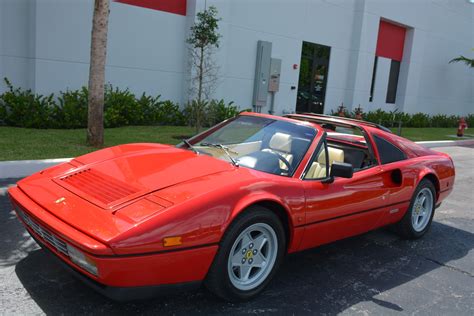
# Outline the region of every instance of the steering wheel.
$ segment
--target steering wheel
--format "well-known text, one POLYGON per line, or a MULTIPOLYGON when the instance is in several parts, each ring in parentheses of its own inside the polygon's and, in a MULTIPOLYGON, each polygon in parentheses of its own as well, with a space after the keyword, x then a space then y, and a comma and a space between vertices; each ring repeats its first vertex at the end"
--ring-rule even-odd
POLYGON ((282 161, 284 163, 288 170, 288 173, 291 174, 292 172, 292 168, 290 162, 281 154, 271 149, 268 148, 264 150, 266 151, 276 155, 280 161, 282 161))

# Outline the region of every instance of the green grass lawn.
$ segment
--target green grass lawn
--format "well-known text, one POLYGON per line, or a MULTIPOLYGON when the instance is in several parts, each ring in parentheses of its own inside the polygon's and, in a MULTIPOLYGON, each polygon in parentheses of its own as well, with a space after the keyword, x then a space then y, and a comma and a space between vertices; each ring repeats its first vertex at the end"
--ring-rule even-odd
MULTIPOLYGON (((7 127, 0 127, 0 160, 22 160, 73 157, 87 153, 97 149, 89 147, 85 145, 86 129, 74 129, 70 130, 54 129, 34 129, 7 127)), ((105 130, 105 146, 107 147, 125 143, 142 142, 153 142, 171 144, 176 144, 180 142, 181 138, 193 135, 194 129, 190 127, 174 126, 128 126, 130 127, 110 128, 105 130)))
MULTIPOLYGON (((74 157, 97 149, 86 146, 85 141, 86 133, 85 129, 64 130, 46 129, 45 130, 8 127, 0 127, 0 160, 17 160, 74 157)), ((124 143, 143 142, 153 142, 171 144, 176 144, 180 142, 181 138, 193 135, 194 131, 192 127, 170 126, 130 126, 127 127, 105 129, 105 145, 106 147, 124 143)), ((456 128, 403 128, 402 132, 402 136, 416 141, 427 140, 452 140, 457 138, 447 136, 456 134, 456 128)), ((396 127, 394 131, 396 134, 396 127)))

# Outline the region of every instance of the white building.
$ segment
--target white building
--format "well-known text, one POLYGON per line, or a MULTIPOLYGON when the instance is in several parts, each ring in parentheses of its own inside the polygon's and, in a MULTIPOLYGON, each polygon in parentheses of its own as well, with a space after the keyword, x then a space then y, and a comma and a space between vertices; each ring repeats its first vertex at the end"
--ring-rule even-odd
MULTIPOLYGON (((271 43, 271 57, 281 60, 280 86, 274 97, 275 114, 299 111, 311 111, 329 113, 342 103, 350 108, 360 104, 365 111, 378 108, 414 112, 457 114, 474 113, 474 70, 462 64, 448 64, 449 60, 460 55, 472 56, 474 45, 474 5, 468 0, 170 0, 119 0, 111 2, 106 78, 109 83, 139 93, 146 92, 182 103, 186 101, 187 54, 185 41, 196 12, 210 5, 216 6, 222 19, 219 30, 222 36, 221 45, 216 57, 220 70, 220 79, 214 97, 233 101, 242 108, 252 108, 256 73, 257 43, 263 41, 271 43)), ((87 84, 93 0, 0 0, 0 76, 9 78, 14 85, 24 87, 43 94, 78 88, 87 84)), ((267 113, 270 109, 271 95, 265 90, 261 95, 265 104, 260 111, 267 113)), ((2 82, 0 90, 6 89, 2 82)))

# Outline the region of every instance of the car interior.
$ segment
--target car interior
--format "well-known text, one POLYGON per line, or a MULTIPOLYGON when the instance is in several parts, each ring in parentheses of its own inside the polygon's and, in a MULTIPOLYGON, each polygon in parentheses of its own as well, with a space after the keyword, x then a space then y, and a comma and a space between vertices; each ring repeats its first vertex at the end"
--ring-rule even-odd
MULTIPOLYGON (((312 140, 312 135, 308 134, 308 130, 292 130, 287 123, 276 121, 271 121, 275 123, 268 124, 259 130, 253 130, 244 124, 233 129, 224 130, 213 135, 211 141, 219 144, 223 144, 226 150, 210 146, 206 146, 205 142, 196 144, 195 148, 202 152, 224 160, 235 159, 240 165, 274 174, 288 176, 292 174, 305 154, 312 140)), ((322 151, 316 155, 305 175, 305 179, 316 179, 325 177, 329 173, 334 162, 347 163, 352 165, 354 172, 368 168, 376 164, 372 151, 363 132, 360 128, 349 125, 325 122, 318 122, 326 133, 326 141, 328 149, 328 164, 326 160, 326 150, 322 151)))
POLYGON ((288 175, 292 173, 306 151, 310 144, 310 140, 294 136, 281 132, 277 132, 272 135, 268 135, 264 136, 262 141, 259 141, 259 149, 253 147, 251 152, 245 150, 250 148, 244 143, 233 146, 229 144, 229 148, 239 153, 239 162, 241 165, 268 172, 275 174, 288 175))
MULTIPOLYGON (((281 132, 277 132, 264 136, 262 140, 236 144, 231 144, 227 145, 230 154, 236 158, 238 158, 239 164, 252 168, 275 174, 288 175, 296 168, 295 162, 299 162, 302 158, 300 153, 305 153, 305 150, 309 145, 310 140, 297 137, 281 132)), ((349 140, 344 133, 336 133, 331 129, 327 137, 329 162, 329 166, 326 166, 326 155, 324 149, 319 156, 313 161, 309 170, 304 177, 310 179, 322 178, 326 176, 326 168, 329 167, 328 173, 333 162, 342 162, 351 164, 354 168, 354 172, 367 168, 373 165, 374 161, 366 144, 364 136, 351 135, 349 140)), ((217 148, 196 147, 215 157, 224 157, 225 153, 221 150, 217 148)))
POLYGON ((330 173, 331 167, 334 162, 347 163, 352 165, 354 172, 356 172, 371 167, 376 163, 364 137, 361 132, 361 131, 354 128, 340 128, 332 124, 328 126, 324 124, 321 124, 327 133, 327 139, 328 161, 329 165, 326 165, 326 152, 323 146, 315 158, 305 175, 305 179, 319 179, 324 178, 330 173))

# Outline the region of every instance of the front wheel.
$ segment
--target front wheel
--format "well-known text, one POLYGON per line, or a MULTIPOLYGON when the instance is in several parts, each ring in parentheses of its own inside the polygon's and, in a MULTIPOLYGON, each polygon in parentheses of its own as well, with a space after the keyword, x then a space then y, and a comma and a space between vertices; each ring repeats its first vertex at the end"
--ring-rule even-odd
POLYGON ((396 224, 397 231, 403 238, 410 239, 416 239, 421 237, 429 230, 434 214, 436 199, 436 193, 435 188, 432 182, 426 179, 425 179, 420 182, 413 195, 409 208, 407 212, 400 222, 396 224))
POLYGON ((283 257, 286 247, 286 241, 284 229, 280 220, 276 214, 265 208, 258 206, 254 206, 248 209, 231 224, 224 236, 215 259, 206 279, 205 283, 208 289, 216 295, 228 301, 241 301, 250 299, 259 294, 270 281, 277 269, 283 257))

